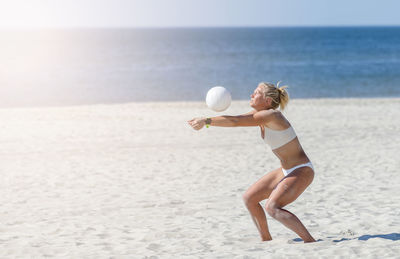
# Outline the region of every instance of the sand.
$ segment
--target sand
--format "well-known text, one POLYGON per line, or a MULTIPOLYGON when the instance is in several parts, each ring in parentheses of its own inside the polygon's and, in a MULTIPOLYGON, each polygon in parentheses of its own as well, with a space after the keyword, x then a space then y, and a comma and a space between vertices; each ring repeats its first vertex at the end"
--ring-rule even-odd
MULTIPOLYGON (((196 132, 185 121, 198 116, 216 116, 202 103, 138 103, 61 107, 0 109, 0 176, 0 258, 40 258, 44 257, 71 258, 300 258, 392 258, 400 255, 400 99, 312 99, 291 101, 285 115, 291 121, 306 152, 314 163, 316 173, 313 184, 293 203, 285 207, 297 215, 319 242, 304 244, 295 234, 275 220, 267 216, 273 241, 261 243, 258 233, 242 200, 242 195, 249 186, 270 170, 279 167, 279 161, 262 140, 258 127, 234 128, 211 127, 196 132)), ((224 114, 234 115, 250 111, 247 101, 235 101, 224 114)))

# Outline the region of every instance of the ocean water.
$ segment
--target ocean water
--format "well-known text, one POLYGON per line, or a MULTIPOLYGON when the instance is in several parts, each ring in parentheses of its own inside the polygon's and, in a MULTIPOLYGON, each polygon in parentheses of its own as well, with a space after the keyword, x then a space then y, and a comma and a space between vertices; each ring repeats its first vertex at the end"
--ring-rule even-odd
POLYGON ((259 82, 263 81, 288 85, 291 98, 400 97, 400 27, 307 27, 303 28, 182 28, 160 29, 76 29, 13 31, 0 30, 0 106, 29 106, 158 101, 203 101, 208 89, 219 84, 227 88, 235 100, 247 100, 259 82))

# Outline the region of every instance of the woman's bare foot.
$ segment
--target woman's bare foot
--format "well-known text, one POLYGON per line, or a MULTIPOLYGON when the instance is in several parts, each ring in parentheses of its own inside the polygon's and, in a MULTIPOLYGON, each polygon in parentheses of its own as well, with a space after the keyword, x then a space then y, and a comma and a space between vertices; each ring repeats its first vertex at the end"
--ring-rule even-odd
POLYGON ((303 242, 305 243, 310 243, 315 242, 317 241, 313 238, 311 240, 307 240, 303 242))

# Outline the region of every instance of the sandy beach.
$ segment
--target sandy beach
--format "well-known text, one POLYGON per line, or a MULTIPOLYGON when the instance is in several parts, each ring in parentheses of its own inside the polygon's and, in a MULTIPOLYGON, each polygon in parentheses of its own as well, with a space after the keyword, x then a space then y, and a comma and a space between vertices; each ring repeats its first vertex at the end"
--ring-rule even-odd
POLYGON ((0 108, 0 161, 0 258, 11 258, 222 258, 394 258, 400 255, 400 122, 400 99, 296 99, 291 101, 285 114, 294 128, 304 149, 313 162, 316 173, 313 183, 297 200, 285 208, 298 216, 318 242, 304 245, 297 235, 267 215, 273 241, 261 243, 258 233, 242 200, 245 190, 267 172, 280 166, 279 161, 263 141, 257 127, 239 128, 210 127, 195 132, 186 121, 198 116, 235 115, 251 111, 247 101, 235 101, 227 111, 220 113, 211 112, 203 102, 135 103, 63 107, 29 108, 0 108))

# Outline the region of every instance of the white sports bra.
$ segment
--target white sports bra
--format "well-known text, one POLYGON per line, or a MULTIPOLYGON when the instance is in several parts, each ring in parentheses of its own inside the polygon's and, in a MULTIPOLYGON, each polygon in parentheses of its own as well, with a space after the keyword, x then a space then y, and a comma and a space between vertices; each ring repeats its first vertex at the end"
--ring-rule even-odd
POLYGON ((284 130, 273 130, 265 126, 264 127, 264 139, 267 144, 270 145, 272 150, 276 149, 286 144, 295 138, 296 138, 296 134, 294 130, 291 126, 288 128, 284 130))

